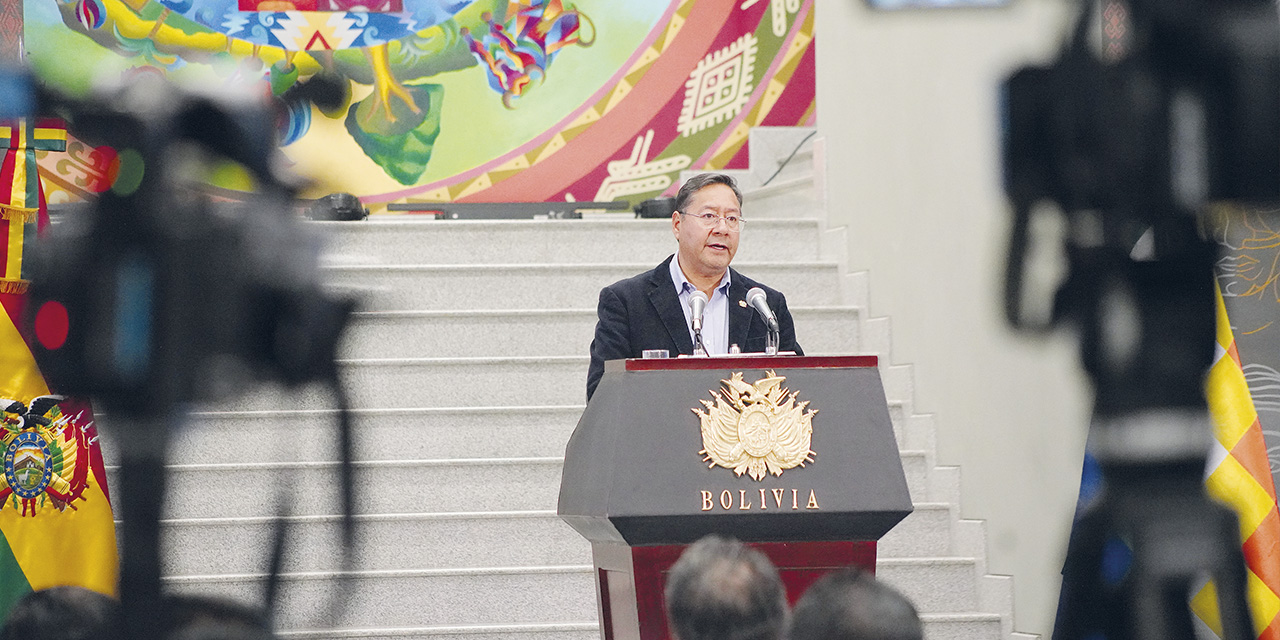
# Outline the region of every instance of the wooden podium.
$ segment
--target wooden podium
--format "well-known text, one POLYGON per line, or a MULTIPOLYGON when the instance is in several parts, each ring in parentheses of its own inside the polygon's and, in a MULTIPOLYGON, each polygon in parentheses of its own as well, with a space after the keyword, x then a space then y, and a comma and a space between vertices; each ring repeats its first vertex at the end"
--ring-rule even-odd
POLYGON ((877 540, 913 510, 874 356, 733 356, 729 357, 611 360, 567 447, 558 507, 559 516, 592 543, 600 621, 604 640, 668 640, 663 598, 665 575, 687 545, 712 532, 735 537, 765 552, 778 568, 792 602, 823 573, 854 564, 874 572, 877 540), (807 450, 801 451, 806 422, 811 428, 807 450))

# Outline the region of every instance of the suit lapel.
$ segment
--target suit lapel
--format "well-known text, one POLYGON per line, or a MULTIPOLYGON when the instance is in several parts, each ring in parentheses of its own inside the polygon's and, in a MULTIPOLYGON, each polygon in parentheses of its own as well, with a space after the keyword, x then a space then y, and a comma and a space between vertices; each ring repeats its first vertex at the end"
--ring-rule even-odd
POLYGON ((731 281, 729 289, 728 309, 729 317, 729 344, 736 344, 745 350, 749 327, 752 320, 753 309, 746 305, 745 300, 747 288, 742 275, 731 269, 731 281))
POLYGON ((648 295, 655 310, 681 354, 690 354, 694 351, 681 304, 670 276, 669 263, 673 256, 652 272, 648 295))

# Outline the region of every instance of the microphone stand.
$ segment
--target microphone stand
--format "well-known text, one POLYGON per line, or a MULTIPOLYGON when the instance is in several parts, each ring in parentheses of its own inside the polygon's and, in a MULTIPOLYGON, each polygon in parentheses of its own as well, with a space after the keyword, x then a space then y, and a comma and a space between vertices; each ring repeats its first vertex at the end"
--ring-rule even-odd
POLYGON ((707 356, 709 355, 704 343, 701 331, 702 327, 703 318, 708 302, 708 297, 701 292, 695 292, 690 299, 690 308, 691 314, 690 323, 694 338, 693 355, 698 356, 707 356))
POLYGON ((767 323, 767 332, 765 350, 765 355, 777 355, 779 351, 780 337, 780 331, 779 326, 776 320, 770 319, 767 323))
POLYGON ((778 355, 780 343, 780 328, 776 317, 768 305, 765 292, 760 287, 755 287, 747 292, 746 300, 749 305, 756 310, 766 325, 767 329, 765 355, 778 355))
POLYGON ((694 340, 693 355, 698 356, 707 356, 709 355, 706 349, 701 332, 701 324, 697 318, 693 323, 694 340))

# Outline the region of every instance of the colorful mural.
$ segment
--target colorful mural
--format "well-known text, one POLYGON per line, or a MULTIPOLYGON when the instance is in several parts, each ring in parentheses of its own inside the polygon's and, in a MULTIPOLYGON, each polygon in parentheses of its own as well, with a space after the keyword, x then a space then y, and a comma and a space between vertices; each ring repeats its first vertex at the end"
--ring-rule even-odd
MULTIPOLYGON (((71 91, 83 91, 99 80, 140 73, 161 73, 179 82, 209 86, 250 83, 269 93, 279 108, 279 144, 298 172, 317 180, 314 196, 339 190, 355 193, 374 209, 391 202, 591 200, 641 200, 675 189, 682 169, 745 168, 747 132, 754 126, 814 125, 813 0, 284 0, 25 0, 25 51, 41 79, 71 91), (324 78, 343 88, 343 103, 322 108, 310 102, 308 84, 324 78)), ((74 127, 67 154, 42 159, 51 203, 86 199, 107 168, 103 155, 74 138, 74 127)))

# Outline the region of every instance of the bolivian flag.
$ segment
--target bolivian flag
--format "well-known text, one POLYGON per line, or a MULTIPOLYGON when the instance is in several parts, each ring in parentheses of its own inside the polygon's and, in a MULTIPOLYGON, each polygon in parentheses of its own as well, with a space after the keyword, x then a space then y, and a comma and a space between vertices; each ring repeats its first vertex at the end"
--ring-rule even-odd
MULTIPOLYGON (((1214 429, 1215 441, 1209 464, 1205 487, 1212 496, 1234 508, 1239 518, 1240 532, 1248 572, 1247 595, 1258 636, 1260 640, 1280 640, 1280 513, 1277 509, 1276 493, 1260 422, 1250 395, 1220 290, 1217 294, 1217 345, 1214 362, 1207 379, 1207 392, 1214 429)), ((1210 582, 1193 597, 1192 610, 1221 637, 1221 628, 1214 585, 1210 582)))
POLYGON ((0 586, 0 616, 5 615, 13 602, 29 591, 60 585, 76 585, 115 595, 118 563, 114 525, 105 480, 106 476, 91 413, 85 401, 66 400, 55 406, 35 399, 51 394, 19 329, 29 280, 23 269, 23 251, 48 224, 48 213, 36 165, 36 150, 65 151, 66 130, 60 121, 37 119, 0 120, 0 149, 5 153, 0 168, 0 226, 4 233, 0 247, 0 307, 0 414, 0 586), (40 415, 24 410, 33 404, 40 408, 40 415))

